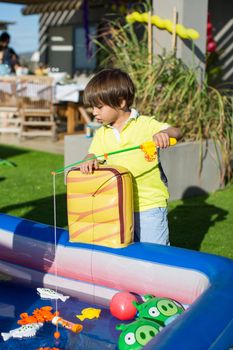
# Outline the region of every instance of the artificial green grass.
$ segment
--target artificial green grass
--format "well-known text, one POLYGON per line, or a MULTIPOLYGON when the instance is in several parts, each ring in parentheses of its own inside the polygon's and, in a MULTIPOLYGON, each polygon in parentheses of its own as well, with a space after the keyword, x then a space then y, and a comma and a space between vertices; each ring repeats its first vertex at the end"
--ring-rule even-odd
MULTIPOLYGON (((52 225, 54 221, 53 216, 53 182, 51 172, 63 166, 64 160, 63 156, 49 153, 0 145, 0 157, 15 163, 17 167, 0 166, 0 212, 22 217, 52 225)), ((56 175, 57 225, 63 227, 67 225, 66 204, 66 187, 64 184, 64 174, 56 175)))
MULTIPOLYGON (((53 187, 51 171, 63 167, 63 156, 43 152, 0 145, 0 157, 14 162, 17 166, 15 167, 0 166, 0 212, 22 217, 44 223, 53 225, 53 187)), ((233 235, 232 231, 233 223, 233 184, 227 186, 224 190, 220 190, 212 194, 171 202, 169 204, 169 223, 171 244, 177 246, 211 253, 224 256, 233 259, 233 235)), ((63 227, 67 227, 66 198, 66 188, 64 184, 64 175, 56 175, 57 226, 63 227)))

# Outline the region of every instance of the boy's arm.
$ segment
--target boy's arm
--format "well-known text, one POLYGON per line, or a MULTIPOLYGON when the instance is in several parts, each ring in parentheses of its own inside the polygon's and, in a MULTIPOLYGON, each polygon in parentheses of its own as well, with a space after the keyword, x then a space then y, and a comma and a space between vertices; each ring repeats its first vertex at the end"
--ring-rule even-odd
POLYGON ((182 138, 182 134, 179 128, 172 127, 168 127, 167 129, 162 130, 159 132, 153 135, 153 140, 156 144, 158 147, 163 148, 169 147, 170 143, 169 139, 170 137, 175 138, 178 140, 179 140, 182 138))

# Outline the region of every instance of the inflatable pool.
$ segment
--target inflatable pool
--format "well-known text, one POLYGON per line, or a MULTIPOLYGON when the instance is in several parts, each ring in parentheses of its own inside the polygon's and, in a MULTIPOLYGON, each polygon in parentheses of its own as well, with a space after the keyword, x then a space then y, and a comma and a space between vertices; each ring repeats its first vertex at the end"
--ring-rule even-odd
POLYGON ((174 321, 166 327, 144 347, 144 349, 171 350, 177 349, 182 350, 230 349, 233 345, 233 261, 222 257, 171 247, 149 244, 135 243, 123 248, 116 249, 88 244, 69 242, 68 231, 61 229, 57 229, 57 245, 54 249, 54 227, 43 224, 2 214, 0 218, 0 274, 8 277, 14 284, 35 287, 43 286, 53 288, 57 285, 59 291, 84 301, 107 307, 113 295, 118 291, 129 291, 140 295, 147 294, 172 298, 183 304, 190 305, 188 309, 174 321))

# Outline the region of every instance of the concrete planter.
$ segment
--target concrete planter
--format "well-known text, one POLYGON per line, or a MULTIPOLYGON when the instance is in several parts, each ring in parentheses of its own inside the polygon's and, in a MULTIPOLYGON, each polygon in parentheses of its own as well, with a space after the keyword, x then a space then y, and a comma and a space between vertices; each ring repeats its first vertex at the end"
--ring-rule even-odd
POLYGON ((215 148, 214 142, 211 140, 202 143, 202 154, 201 151, 201 142, 189 142, 181 143, 168 149, 161 151, 161 162, 165 173, 168 179, 168 184, 170 195, 170 200, 179 199, 216 191, 217 189, 221 188, 221 171, 222 161, 221 152, 219 147, 215 148))
MULTIPOLYGON (((221 152, 218 146, 217 153, 212 139, 202 143, 202 158, 200 157, 201 151, 200 142, 189 142, 181 143, 168 149, 161 151, 161 160, 164 171, 168 179, 168 184, 170 195, 170 200, 174 200, 216 191, 217 189, 221 188, 221 179, 219 158, 221 162, 221 152), (202 170, 200 176, 199 173, 200 167, 202 164, 202 170)), ((84 135, 73 135, 65 137, 65 166, 66 166, 80 160, 86 155, 92 139, 88 138, 84 135)))

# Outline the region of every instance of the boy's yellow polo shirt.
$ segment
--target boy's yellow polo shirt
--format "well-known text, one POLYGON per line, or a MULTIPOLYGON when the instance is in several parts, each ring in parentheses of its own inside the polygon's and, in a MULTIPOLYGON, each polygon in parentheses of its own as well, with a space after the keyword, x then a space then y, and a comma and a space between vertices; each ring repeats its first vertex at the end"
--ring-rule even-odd
MULTIPOLYGON (((167 188, 160 178, 160 172, 157 159, 151 162, 146 161, 143 153, 140 149, 108 157, 107 164, 110 165, 120 165, 126 168, 131 172, 133 180, 134 202, 134 211, 144 211, 156 207, 167 207, 167 200, 169 196, 167 188)), ((143 116, 144 115, 137 116, 136 110, 132 110, 129 118, 120 133, 117 130, 110 126, 102 126, 97 130, 88 152, 98 155, 139 145, 147 141, 151 141, 153 135, 169 127, 169 124, 158 122, 153 117, 143 116)))

